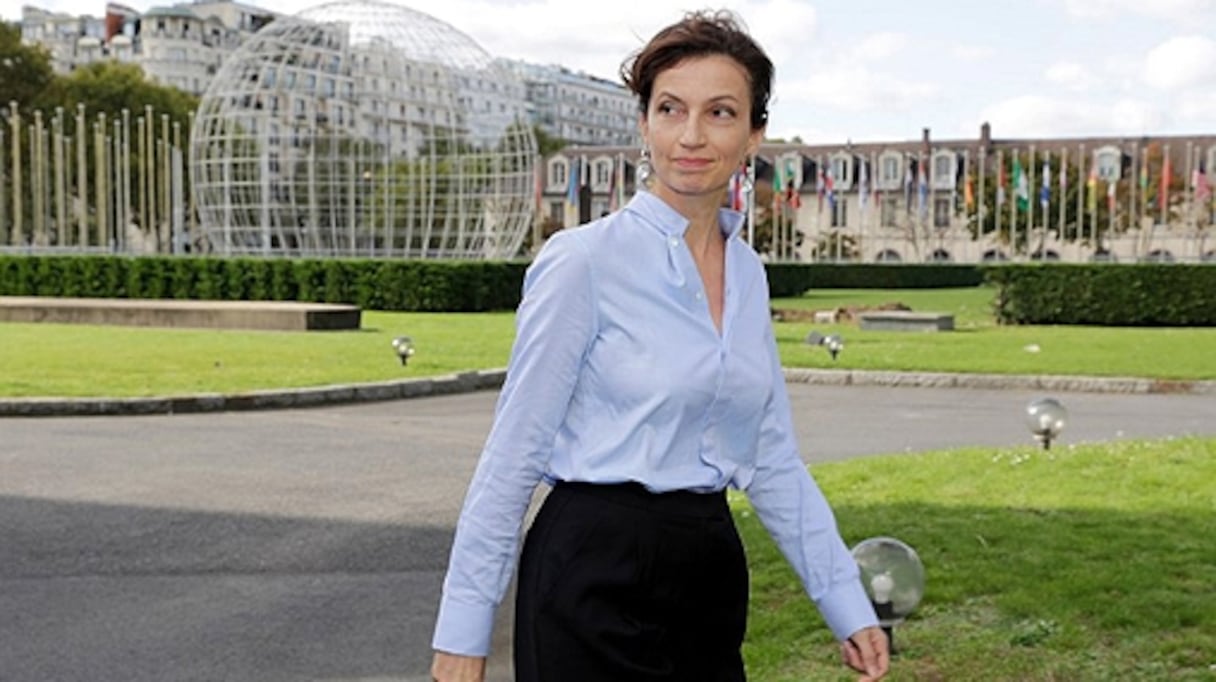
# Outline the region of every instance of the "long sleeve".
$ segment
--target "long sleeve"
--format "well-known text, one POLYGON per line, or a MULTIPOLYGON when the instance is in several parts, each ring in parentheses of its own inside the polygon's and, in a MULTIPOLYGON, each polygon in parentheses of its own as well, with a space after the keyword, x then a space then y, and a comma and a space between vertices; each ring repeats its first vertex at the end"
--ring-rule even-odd
POLYGON ((775 341, 770 339, 773 373, 773 388, 761 425, 756 471, 746 491, 761 520, 801 579, 808 594, 816 604, 837 639, 842 640, 858 630, 878 623, 872 607, 860 582, 858 568, 838 532, 834 516, 823 494, 809 473, 799 454, 793 428, 790 405, 775 341))
POLYGON ((488 655, 494 614, 506 591, 515 565, 523 520, 533 492, 545 472, 557 432, 565 416, 585 355, 595 334, 597 320, 592 259, 576 230, 551 237, 530 267, 525 278, 523 299, 517 313, 517 330, 506 379, 497 406, 494 423, 468 491, 456 532, 433 642, 436 650, 465 655, 488 655))

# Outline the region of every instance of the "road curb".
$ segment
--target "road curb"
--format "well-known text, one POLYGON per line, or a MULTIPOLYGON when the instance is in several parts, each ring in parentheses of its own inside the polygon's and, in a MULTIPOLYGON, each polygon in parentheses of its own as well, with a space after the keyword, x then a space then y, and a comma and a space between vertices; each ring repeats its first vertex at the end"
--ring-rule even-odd
MULTIPOLYGON (((0 417, 112 416, 267 410, 406 399, 500 388, 506 376, 504 368, 406 380, 221 394, 214 393, 177 396, 136 398, 46 398, 0 399, 0 417)), ((1216 395, 1216 381, 1188 381, 1117 377, 1107 377, 968 374, 788 368, 784 370, 787 382, 824 385, 1039 390, 1057 392, 1216 395)))

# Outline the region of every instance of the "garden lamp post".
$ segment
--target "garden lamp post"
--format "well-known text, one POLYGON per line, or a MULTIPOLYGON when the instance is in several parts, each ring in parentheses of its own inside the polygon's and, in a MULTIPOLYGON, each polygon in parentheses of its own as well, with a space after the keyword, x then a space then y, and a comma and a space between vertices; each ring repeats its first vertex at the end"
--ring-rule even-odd
POLYGON ((888 637, 892 654, 897 653, 893 636, 893 627, 904 620, 916 607, 923 597, 925 584, 924 567, 917 554, 910 546, 897 539, 889 537, 875 537, 864 540, 856 545, 851 552, 860 570, 862 582, 878 616, 880 625, 888 637))
POLYGON ((1030 402, 1026 408, 1026 420, 1027 426, 1035 438, 1041 442, 1044 450, 1050 449, 1052 440, 1056 438, 1065 427, 1068 415, 1066 408, 1058 401, 1052 398, 1042 398, 1030 402))

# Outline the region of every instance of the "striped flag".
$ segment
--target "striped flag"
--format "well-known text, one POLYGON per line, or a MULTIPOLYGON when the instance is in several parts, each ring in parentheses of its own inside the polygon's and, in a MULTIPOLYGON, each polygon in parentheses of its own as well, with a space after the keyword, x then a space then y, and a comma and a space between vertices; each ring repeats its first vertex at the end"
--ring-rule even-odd
POLYGON ((869 197, 869 180, 868 165, 864 160, 860 162, 859 177, 859 198, 860 208, 863 213, 866 211, 869 197))
POLYGON ((1172 180, 1172 174, 1171 163, 1167 147, 1165 150, 1160 181, 1159 205, 1163 212, 1168 209, 1169 186, 1172 180))
POLYGON ((1091 161, 1091 166, 1089 175, 1087 181, 1087 191, 1088 189, 1087 201, 1088 211, 1092 214, 1096 214, 1097 210, 1097 188, 1098 176, 1096 163, 1091 161))
POLYGON ((578 196, 579 186, 580 168, 578 159, 572 159, 570 163, 568 176, 567 199, 567 204, 574 207, 578 207, 578 196))

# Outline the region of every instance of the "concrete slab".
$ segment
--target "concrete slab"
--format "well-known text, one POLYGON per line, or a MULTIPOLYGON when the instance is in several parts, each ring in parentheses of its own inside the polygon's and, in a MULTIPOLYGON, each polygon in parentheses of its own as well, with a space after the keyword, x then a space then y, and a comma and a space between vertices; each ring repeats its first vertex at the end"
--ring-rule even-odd
POLYGON ((858 314, 859 327, 864 330, 887 331, 925 331, 932 332, 954 330, 954 319, 953 315, 942 313, 902 311, 866 311, 858 314))
POLYGON ((287 331, 342 330, 360 329, 361 309, 354 305, 299 302, 132 299, 107 299, 40 297, 0 297, 0 322, 54 323, 164 327, 243 329, 287 331))

